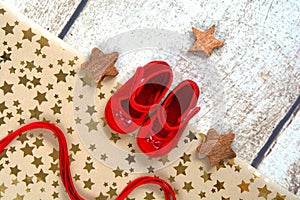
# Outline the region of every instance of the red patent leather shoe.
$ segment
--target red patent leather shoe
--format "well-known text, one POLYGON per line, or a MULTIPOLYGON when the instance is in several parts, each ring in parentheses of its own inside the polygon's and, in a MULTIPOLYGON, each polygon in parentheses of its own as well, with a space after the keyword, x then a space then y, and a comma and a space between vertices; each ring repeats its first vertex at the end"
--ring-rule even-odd
POLYGON ((187 125, 189 120, 200 110, 200 107, 196 107, 197 101, 200 94, 199 88, 196 83, 190 80, 185 80, 178 85, 166 98, 162 104, 152 116, 148 118, 142 127, 139 131, 136 138, 138 146, 142 152, 146 154, 150 157, 161 157, 170 152, 177 144, 184 130, 187 125))
POLYGON ((172 82, 173 78, 173 74, 172 70, 169 65, 165 62, 161 61, 154 61, 147 64, 143 67, 138 67, 134 76, 130 79, 119 89, 114 93, 108 102, 105 109, 105 117, 108 125, 115 131, 123 134, 132 132, 138 128, 144 123, 145 119, 151 111, 161 100, 164 96, 168 90, 172 82))

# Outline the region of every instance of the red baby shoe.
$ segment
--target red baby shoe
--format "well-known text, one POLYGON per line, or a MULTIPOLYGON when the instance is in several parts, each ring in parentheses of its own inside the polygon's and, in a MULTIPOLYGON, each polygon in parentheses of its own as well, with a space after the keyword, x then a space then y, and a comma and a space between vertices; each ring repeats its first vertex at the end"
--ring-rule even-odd
POLYGON ((161 61, 154 61, 147 64, 143 67, 138 67, 134 76, 130 79, 118 90, 114 93, 108 102, 105 109, 105 117, 108 125, 115 131, 123 134, 132 132, 142 125, 151 110, 152 110, 153 106, 158 104, 164 96, 168 90, 172 82, 173 78, 173 74, 172 70, 169 65, 165 62, 161 61))
POLYGON ((177 144, 184 130, 187 125, 189 120, 200 110, 200 107, 196 107, 197 101, 200 94, 199 88, 196 83, 190 80, 185 80, 178 85, 166 98, 162 104, 152 116, 148 118, 142 127, 139 131, 136 138, 137 144, 142 152, 146 154, 150 157, 161 157, 170 152, 177 144))

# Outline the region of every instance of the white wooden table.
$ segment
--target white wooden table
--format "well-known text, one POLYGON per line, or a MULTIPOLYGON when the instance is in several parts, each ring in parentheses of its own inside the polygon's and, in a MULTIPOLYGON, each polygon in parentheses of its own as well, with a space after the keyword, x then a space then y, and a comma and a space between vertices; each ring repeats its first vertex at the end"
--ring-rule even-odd
POLYGON ((300 50, 300 0, 287 0, 243 1, 237 0, 220 2, 207 0, 197 1, 162 1, 158 0, 148 1, 141 0, 131 1, 107 0, 103 1, 89 0, 73 0, 59 1, 47 0, 43 1, 35 0, 5 0, 16 6, 17 10, 69 44, 79 51, 88 54, 92 47, 109 38, 126 31, 141 28, 163 28, 178 32, 182 34, 189 33, 192 39, 191 27, 195 26, 201 29, 208 29, 212 24, 216 24, 216 36, 226 42, 226 46, 218 50, 209 58, 212 62, 216 62, 216 67, 223 81, 227 104, 225 116, 225 123, 220 130, 236 132, 237 137, 234 145, 239 157, 256 167, 263 173, 290 191, 300 196, 300 111, 300 50))

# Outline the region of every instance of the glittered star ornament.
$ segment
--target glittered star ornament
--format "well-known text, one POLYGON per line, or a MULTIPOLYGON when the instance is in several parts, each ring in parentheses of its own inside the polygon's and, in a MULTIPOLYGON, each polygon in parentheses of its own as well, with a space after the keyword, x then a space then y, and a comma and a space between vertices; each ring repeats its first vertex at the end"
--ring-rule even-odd
POLYGON ((199 155, 205 155, 209 158, 211 166, 215 166, 217 164, 221 161, 227 159, 231 159, 235 157, 236 157, 236 153, 232 150, 231 145, 235 137, 236 136, 232 133, 219 135, 214 129, 210 129, 207 134, 207 137, 205 142, 197 147, 197 152, 198 150, 199 155))
POLYGON ((81 65, 82 68, 90 72, 91 72, 92 75, 95 83, 99 83, 100 82, 107 76, 115 76, 119 73, 118 72, 114 65, 117 59, 119 54, 117 52, 113 52, 108 54, 104 54, 101 50, 97 48, 93 48, 92 51, 90 60, 87 61, 81 65))
POLYGON ((193 32, 196 38, 196 42, 193 45, 189 50, 191 52, 197 52, 201 51, 205 53, 208 56, 210 56, 213 50, 214 49, 225 45, 224 44, 222 41, 218 40, 214 37, 215 26, 213 25, 211 28, 205 31, 201 31, 197 29, 194 27, 192 27, 193 32))

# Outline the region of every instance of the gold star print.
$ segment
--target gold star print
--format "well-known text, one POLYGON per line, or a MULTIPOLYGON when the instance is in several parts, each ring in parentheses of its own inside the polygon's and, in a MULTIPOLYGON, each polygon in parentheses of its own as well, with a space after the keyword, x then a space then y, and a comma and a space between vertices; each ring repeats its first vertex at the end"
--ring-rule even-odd
POLYGON ((51 166, 50 167, 48 170, 51 170, 53 173, 54 174, 57 172, 55 171, 59 171, 58 163, 50 163, 51 166))
POLYGON ((89 133, 90 132, 94 130, 96 131, 99 129, 97 128, 98 122, 93 120, 94 119, 90 119, 90 122, 89 122, 85 124, 88 128, 89 133))
POLYGON ((177 176, 181 174, 186 175, 185 169, 186 170, 188 166, 185 166, 180 162, 177 167, 176 165, 174 168, 176 170, 177 174, 176 173, 177 176))
POLYGON ((203 177, 204 183, 208 181, 209 181, 213 180, 211 178, 211 174, 213 173, 207 173, 205 170, 204 173, 201 177, 202 179, 203 177))
POLYGON ((59 193, 55 192, 54 191, 52 195, 53 199, 59 198, 59 193))
POLYGON ((93 81, 92 77, 91 77, 87 75, 86 75, 82 78, 79 79, 81 80, 83 85, 82 84, 83 87, 87 85, 90 86, 92 86, 93 82, 91 81, 93 81))
POLYGON ((41 165, 43 165, 42 158, 43 157, 39 157, 39 158, 34 156, 34 160, 31 164, 35 165, 36 169, 37 168, 41 165))
POLYGON ((48 175, 48 173, 44 173, 42 169, 41 168, 39 173, 35 173, 34 175, 35 175, 37 179, 37 183, 38 182, 42 181, 46 183, 46 178, 48 175))
POLYGON ((121 139, 118 134, 112 133, 111 134, 110 141, 111 139, 114 143, 118 143, 116 142, 121 139))
POLYGON ((117 192, 116 194, 117 189, 115 188, 114 190, 111 186, 108 192, 105 193, 109 194, 110 198, 114 197, 112 196, 117 196, 117 192))
POLYGON ((225 190, 224 186, 224 182, 219 182, 221 181, 217 180, 217 183, 213 186, 219 191, 223 189, 225 190))
POLYGON ((5 186, 3 182, 0 186, 0 193, 5 193, 5 191, 8 187, 5 186))
POLYGON ((61 110, 62 106, 57 106, 59 105, 55 104, 54 107, 51 108, 53 111, 54 116, 56 114, 61 114, 61 110))
POLYGON ((100 192, 98 197, 95 198, 95 200, 107 200, 108 198, 108 196, 103 194, 104 193, 100 192))
POLYGON ((259 192, 258 198, 259 197, 263 197, 267 200, 268 199, 268 195, 272 192, 269 190, 268 189, 266 184, 265 186, 261 188, 257 188, 259 192))
POLYGON ((41 93, 38 91, 37 90, 37 94, 35 98, 33 99, 37 101, 38 101, 39 105, 43 104, 42 103, 47 101, 46 96, 46 91, 45 93, 41 93))
POLYGON ((100 92, 98 96, 100 99, 101 101, 101 99, 105 99, 105 93, 100 92))
POLYGON ((16 179, 13 179, 12 181, 12 185, 18 186, 16 185, 20 182, 16 179))
POLYGON ((26 174, 25 178, 22 180, 26 185, 27 186, 31 184, 33 184, 33 180, 32 182, 33 176, 29 176, 26 174))
POLYGON ((276 197, 272 199, 275 200, 285 200, 286 196, 287 195, 282 195, 277 192, 276 197))
POLYGON ((32 32, 32 30, 30 27, 27 31, 23 30, 22 29, 23 35, 23 39, 22 37, 23 40, 28 39, 30 41, 32 41, 32 39, 36 34, 32 32))
POLYGON ((147 200, 151 200, 155 199, 155 198, 152 191, 151 193, 145 192, 146 197, 145 195, 144 199, 147 200))
POLYGON ((170 162, 169 158, 168 160, 168 155, 166 155, 162 157, 159 159, 160 163, 161 161, 164 166, 167 162, 170 162))
POLYGON ((25 141, 27 141, 28 140, 27 135, 28 134, 20 134, 22 135, 18 136, 17 140, 21 142, 22 145, 25 141))
POLYGON ((23 157, 28 156, 26 155, 31 155, 32 156, 33 155, 32 150, 35 148, 33 146, 29 146, 27 142, 25 146, 26 147, 21 148, 21 149, 23 152, 23 157))
POLYGON ((197 195, 199 195, 201 199, 206 197, 206 192, 202 191, 197 195))
POLYGON ((240 172, 241 168, 238 164, 236 167, 235 165, 235 172, 240 172))
POLYGON ((113 170, 114 175, 115 173, 115 178, 118 177, 123 177, 122 172, 123 174, 123 170, 121 170, 118 166, 117 169, 113 170))
POLYGON ((200 51, 204 52, 207 56, 210 56, 214 48, 217 48, 225 45, 224 44, 222 41, 217 40, 214 36, 215 27, 214 24, 211 28, 203 32, 193 27, 192 28, 194 34, 196 38, 196 42, 194 44, 189 50, 191 52, 195 52, 200 51))
POLYGON ((57 83, 62 82, 66 82, 66 78, 68 74, 63 72, 60 68, 60 70, 57 74, 53 74, 55 75, 57 79, 57 83))
POLYGON ((32 71, 33 68, 36 68, 35 64, 34 66, 34 61, 32 60, 33 61, 28 62, 30 61, 26 61, 26 66, 24 67, 30 70, 28 71, 32 71))
POLYGON ((12 175, 12 174, 16 176, 17 178, 18 173, 22 171, 20 170, 19 170, 17 165, 14 167, 10 167, 10 172, 11 170, 10 174, 12 175))
POLYGON ((197 151, 201 154, 206 155, 209 159, 211 167, 212 166, 214 166, 224 159, 231 159, 237 156, 233 150, 232 151, 231 144, 235 136, 233 133, 219 135, 216 130, 212 129, 209 129, 207 133, 206 141, 202 144, 197 147, 197 151))
POLYGON ((88 188, 90 191, 92 188, 92 187, 95 183, 92 182, 90 177, 87 181, 83 181, 84 183, 84 188, 88 188))
POLYGON ((4 15, 6 11, 6 9, 5 11, 2 7, 0 10, 0 14, 4 15))
POLYGON ((57 60, 58 65, 63 66, 64 63, 66 63, 62 60, 64 59, 59 59, 61 60, 57 60))
POLYGON ((76 64, 75 63, 74 60, 69 60, 69 61, 68 65, 72 67, 76 64))
POLYGON ((3 86, 0 87, 0 90, 1 88, 5 96, 7 93, 13 93, 12 89, 13 85, 14 84, 8 84, 5 80, 3 86))
POLYGON ((79 144, 74 145, 76 144, 72 144, 72 148, 71 146, 70 151, 71 151, 76 155, 77 152, 82 150, 79 148, 79 144))
POLYGON ((52 157, 54 163, 57 159, 58 161, 59 155, 59 151, 54 148, 53 149, 52 153, 49 154, 50 157, 52 157))
POLYGON ((249 192, 249 188, 248 188, 250 184, 251 183, 246 183, 243 179, 241 183, 242 184, 237 185, 240 189, 242 194, 244 192, 249 192))
POLYGON ((10 26, 7 22, 5 27, 3 27, 1 28, 5 31, 5 35, 12 34, 14 34, 13 30, 14 26, 10 26))
POLYGON ((40 44, 40 47, 41 49, 46 46, 49 47, 49 42, 47 41, 50 41, 46 38, 42 36, 41 36, 39 40, 35 41, 40 44))
POLYGON ((15 44, 15 45, 17 49, 23 48, 22 47, 22 43, 18 42, 15 44))
POLYGON ((182 159, 184 163, 189 162, 191 162, 190 158, 191 154, 187 154, 185 152, 181 158, 182 159))
POLYGON ((23 200, 25 195, 20 195, 17 193, 16 197, 12 200, 23 200))
POLYGON ((182 189, 186 190, 188 192, 193 189, 194 189, 192 185, 192 182, 186 183, 188 182, 184 182, 184 187, 182 189))
POLYGON ((222 196, 221 200, 230 200, 230 197, 226 198, 222 196))
POLYGON ((89 162, 85 162, 85 167, 82 169, 86 169, 88 172, 89 174, 91 170, 95 169, 93 166, 93 162, 87 163, 89 162))
POLYGON ((4 63, 8 61, 11 61, 11 57, 10 59, 11 53, 7 53, 6 51, 3 51, 3 55, 1 56, 2 60, 4 63))
POLYGON ((35 142, 33 144, 38 148, 42 146, 44 146, 43 141, 43 139, 36 138, 35 142))
POLYGON ((28 82, 30 81, 27 77, 27 75, 22 76, 24 77, 19 76, 19 78, 18 76, 19 80, 18 84, 22 84, 26 87, 28 82))
POLYGON ((100 82, 107 76, 115 76, 119 73, 118 72, 114 65, 118 57, 118 53, 116 52, 105 54, 99 49, 97 48, 93 48, 92 51, 90 60, 87 61, 81 65, 82 68, 90 72, 91 72, 92 75, 95 83, 99 83, 100 82))
POLYGON ((97 112, 95 108, 95 106, 87 106, 88 108, 87 107, 86 113, 89 113, 90 117, 91 116, 95 113, 97 112))
POLYGON ((39 120, 40 116, 42 113, 43 112, 39 111, 37 105, 34 109, 30 110, 29 109, 30 115, 31 113, 30 119, 35 118, 38 120, 39 120))
POLYGON ((5 110, 9 108, 5 105, 5 101, 4 100, 1 104, 0 102, 0 112, 3 113, 4 111, 5 110))

